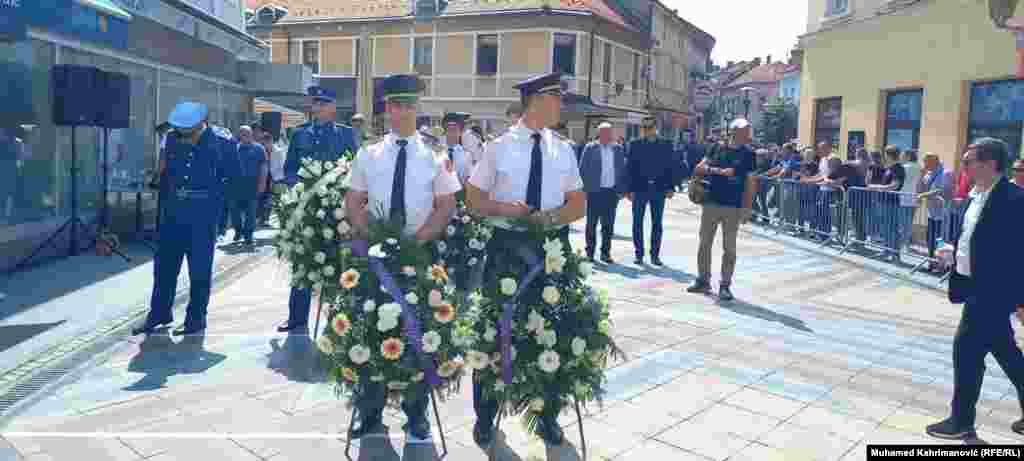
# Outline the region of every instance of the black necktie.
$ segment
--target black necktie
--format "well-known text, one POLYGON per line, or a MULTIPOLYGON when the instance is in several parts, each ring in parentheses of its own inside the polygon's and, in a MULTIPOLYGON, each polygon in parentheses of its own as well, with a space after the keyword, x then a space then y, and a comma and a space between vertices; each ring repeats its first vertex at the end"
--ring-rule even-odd
POLYGON ((542 171, 542 154, 540 146, 541 134, 535 133, 531 136, 534 141, 531 158, 530 174, 527 189, 527 196, 526 201, 527 205, 535 210, 541 210, 541 193, 542 171))
POLYGON ((407 141, 403 139, 399 139, 396 143, 400 146, 396 162, 391 197, 390 220, 404 224, 405 216, 405 202, 404 197, 407 156, 407 151, 406 149, 407 141))

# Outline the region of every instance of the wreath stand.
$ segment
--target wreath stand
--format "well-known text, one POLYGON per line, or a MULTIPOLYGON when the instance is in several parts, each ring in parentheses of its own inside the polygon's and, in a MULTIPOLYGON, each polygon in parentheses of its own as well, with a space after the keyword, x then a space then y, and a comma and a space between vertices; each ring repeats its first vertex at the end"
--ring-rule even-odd
MULTIPOLYGON (((437 460, 443 460, 448 456, 448 451, 443 427, 438 410, 437 399, 437 391, 435 389, 427 394, 431 401, 434 415, 441 441, 442 451, 437 460)), ((347 432, 346 437, 345 456, 348 461, 355 461, 351 456, 352 436, 357 414, 359 413, 356 405, 354 405, 350 416, 350 423, 347 432)))
MULTIPOLYGON (((577 417, 577 423, 579 431, 581 445, 582 457, 581 461, 587 461, 587 446, 584 433, 582 415, 579 400, 574 398, 575 410, 577 417)), ((497 448, 496 437, 495 437, 487 451, 488 453, 488 461, 497 461, 497 448)), ((496 418, 494 430, 496 436, 500 427, 505 411, 499 411, 496 418)), ((505 406, 504 400, 499 404, 499 408, 503 410, 505 406)))

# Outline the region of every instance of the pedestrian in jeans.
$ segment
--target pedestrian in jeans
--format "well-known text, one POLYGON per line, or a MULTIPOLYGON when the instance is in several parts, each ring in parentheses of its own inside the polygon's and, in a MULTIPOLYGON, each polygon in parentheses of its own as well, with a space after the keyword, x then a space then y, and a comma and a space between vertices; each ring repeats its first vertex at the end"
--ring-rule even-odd
POLYGON ((232 224, 235 229, 234 243, 244 240, 247 245, 253 245, 253 236, 256 225, 257 208, 260 196, 264 192, 267 179, 267 166, 266 153, 263 147, 255 142, 252 129, 248 126, 242 126, 239 130, 238 158, 240 169, 240 177, 236 184, 231 185, 231 190, 229 198, 231 202, 232 224))
POLYGON ((879 202, 882 219, 881 230, 886 247, 886 257, 898 261, 902 246, 899 236, 902 219, 900 218, 901 204, 897 193, 903 189, 906 178, 906 171, 901 161, 901 153, 898 147, 891 145, 885 148, 885 156, 888 166, 883 176, 882 184, 870 185, 869 189, 881 192, 889 192, 877 194, 881 197, 879 202))
POLYGON ((736 245, 739 226, 748 211, 743 208, 743 198, 748 176, 754 168, 754 154, 748 146, 751 139, 751 126, 746 120, 740 119, 732 123, 735 131, 729 145, 716 151, 713 156, 704 159, 695 169, 697 174, 706 176, 710 184, 701 215, 698 257, 698 279, 686 290, 691 293, 708 293, 710 289, 712 254, 712 248, 718 227, 722 227, 723 246, 722 266, 719 296, 720 301, 730 301, 734 298, 730 288, 737 258, 736 245))
POLYGON ((940 161, 938 155, 933 153, 926 153, 923 160, 924 164, 924 173, 921 177, 920 185, 918 189, 918 199, 927 204, 927 237, 928 257, 932 260, 929 265, 929 272, 939 271, 939 266, 934 260, 937 240, 943 236, 943 231, 948 211, 947 206, 951 204, 954 183, 952 171, 946 170, 940 161))

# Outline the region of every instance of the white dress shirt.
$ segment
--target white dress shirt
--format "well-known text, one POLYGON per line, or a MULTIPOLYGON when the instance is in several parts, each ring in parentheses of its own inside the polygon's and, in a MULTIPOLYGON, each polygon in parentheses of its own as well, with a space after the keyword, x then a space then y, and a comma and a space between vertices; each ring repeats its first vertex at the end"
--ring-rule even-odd
POLYGON ((602 168, 600 184, 602 188, 615 188, 615 160, 613 148, 611 144, 600 144, 601 150, 601 164, 602 168))
POLYGON ((475 132, 467 128, 463 133, 462 138, 462 144, 469 157, 470 163, 472 165, 479 163, 485 149, 484 142, 475 132))
POLYGON ((283 143, 279 142, 273 144, 270 154, 269 171, 273 181, 280 181, 284 180, 284 166, 287 155, 287 148, 283 143))
POLYGON ((392 188, 399 147, 396 140, 405 139, 408 143, 406 147, 405 194, 406 225, 402 232, 408 236, 413 236, 429 218, 432 211, 435 197, 452 194, 462 189, 456 176, 446 168, 446 159, 436 155, 432 149, 425 145, 418 133, 406 138, 400 138, 395 133, 390 133, 377 143, 367 145, 360 149, 352 165, 349 180, 351 190, 368 192, 368 209, 372 216, 379 212, 388 213, 390 209, 392 188))
POLYGON ((454 168, 460 181, 465 182, 469 178, 472 171, 472 162, 468 154, 462 145, 454 145, 444 147, 444 155, 447 156, 448 150, 450 147, 452 150, 452 160, 454 164, 454 168))
MULTIPOLYGON (((509 203, 526 200, 534 142, 531 135, 536 132, 519 123, 512 127, 507 132, 488 144, 481 160, 477 165, 470 178, 470 183, 481 190, 490 194, 492 199, 499 202, 509 203)), ((566 193, 581 190, 583 186, 576 158, 571 146, 549 129, 541 129, 542 173, 541 196, 541 210, 547 210, 561 207, 566 203, 566 193)), ((506 228, 512 227, 507 220, 500 218, 491 218, 493 224, 506 228)))
POLYGON ((991 193, 992 189, 982 192, 975 186, 969 194, 971 201, 965 213, 960 237, 958 243, 956 255, 956 272, 965 276, 971 276, 970 256, 971 252, 971 240, 977 224, 981 217, 982 211, 991 193))

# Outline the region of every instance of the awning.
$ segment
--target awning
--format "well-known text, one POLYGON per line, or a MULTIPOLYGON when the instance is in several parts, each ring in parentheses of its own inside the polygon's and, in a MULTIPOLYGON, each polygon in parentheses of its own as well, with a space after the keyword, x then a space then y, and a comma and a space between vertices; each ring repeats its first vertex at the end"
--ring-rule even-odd
POLYGON ((110 0, 74 0, 78 3, 82 5, 96 10, 107 15, 119 18, 126 21, 130 21, 132 19, 132 15, 125 10, 119 7, 110 0))
POLYGON ((572 93, 564 93, 562 100, 562 121, 569 121, 593 118, 628 118, 635 116, 636 112, 607 106, 595 103, 592 99, 584 95, 572 93))

